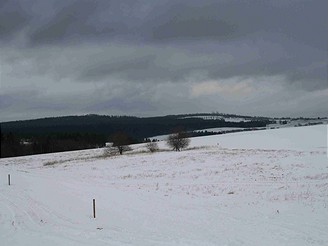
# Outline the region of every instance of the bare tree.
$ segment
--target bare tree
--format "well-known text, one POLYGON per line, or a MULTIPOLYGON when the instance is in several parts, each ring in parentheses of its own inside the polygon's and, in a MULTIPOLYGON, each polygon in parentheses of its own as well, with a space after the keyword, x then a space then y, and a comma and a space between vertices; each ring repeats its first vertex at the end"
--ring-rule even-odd
POLYGON ((109 145, 107 146, 106 144, 104 151, 104 156, 111 156, 118 155, 119 153, 118 149, 117 148, 112 146, 113 145, 109 145))
POLYGON ((179 130, 179 131, 168 136, 167 141, 166 141, 168 146, 172 148, 176 151, 179 151, 184 148, 188 147, 190 143, 190 138, 189 140, 188 135, 186 132, 179 130))
POLYGON ((151 152, 155 152, 158 151, 159 147, 158 149, 158 146, 156 142, 149 142, 146 144, 146 148, 151 152))
POLYGON ((131 150, 131 147, 130 149, 129 145, 131 142, 129 138, 126 134, 122 132, 117 132, 119 133, 114 134, 111 139, 113 143, 113 147, 116 147, 120 155, 121 153, 121 155, 126 151, 131 150))

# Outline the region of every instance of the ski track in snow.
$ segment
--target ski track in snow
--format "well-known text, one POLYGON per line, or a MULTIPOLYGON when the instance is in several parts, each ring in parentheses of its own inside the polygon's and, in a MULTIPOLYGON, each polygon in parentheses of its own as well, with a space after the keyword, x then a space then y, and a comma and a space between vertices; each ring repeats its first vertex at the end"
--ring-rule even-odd
MULTIPOLYGON (((121 156, 102 157, 103 150, 99 149, 2 159, 0 161, 0 245, 178 245, 328 245, 328 187, 327 126, 316 126, 232 134, 230 135, 193 138, 190 151, 174 152, 143 153, 144 145, 135 145, 132 153, 121 156), (92 198, 96 198, 97 218, 92 218, 92 198), (12 186, 7 186, 7 176, 10 172, 12 179, 12 186), (307 140, 302 143, 295 142, 298 135, 307 140)), ((165 150, 165 145, 161 141, 160 148, 165 150)))

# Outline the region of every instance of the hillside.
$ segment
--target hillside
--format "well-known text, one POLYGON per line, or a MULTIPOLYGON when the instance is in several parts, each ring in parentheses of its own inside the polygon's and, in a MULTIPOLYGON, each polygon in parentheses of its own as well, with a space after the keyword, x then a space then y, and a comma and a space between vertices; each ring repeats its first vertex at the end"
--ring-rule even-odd
POLYGON ((235 118, 230 115, 226 118, 221 115, 209 114, 211 116, 195 114, 196 115, 174 115, 154 117, 113 116, 90 115, 80 116, 73 116, 49 118, 30 120, 7 122, 1 123, 1 129, 2 133, 14 132, 24 136, 27 136, 37 134, 41 135, 61 132, 82 133, 89 132, 87 133, 110 134, 117 131, 125 131, 130 134, 134 134, 135 138, 146 137, 150 137, 156 135, 169 133, 174 127, 181 126, 185 127, 189 131, 197 129, 200 129, 212 127, 255 127, 266 126, 266 124, 270 123, 270 118, 259 117, 235 116, 237 120, 230 120, 235 118))
MULTIPOLYGON (((192 134, 194 130, 207 128, 220 127, 239 127, 247 129, 258 127, 264 127, 271 122, 268 118, 248 117, 243 121, 232 121, 221 117, 217 118, 213 117, 211 118, 195 117, 191 115, 182 115, 154 117, 111 116, 89 115, 83 116, 72 116, 31 120, 23 121, 7 122, 1 123, 1 157, 8 157, 56 152, 94 148, 104 146, 106 141, 111 141, 111 137, 118 132, 124 132, 129 138, 131 143, 142 143, 145 139, 153 136, 171 133, 174 129, 179 127, 184 129, 192 134)), ((205 136, 210 134, 201 134, 205 136)), ((231 114, 228 119, 231 119, 231 114)))
POLYGON ((277 129, 192 138, 190 149, 179 152, 170 152, 163 141, 159 143, 161 151, 153 154, 144 151, 144 144, 132 145, 133 151, 125 155, 106 158, 102 157, 103 149, 99 149, 0 159, 0 211, 0 242, 6 245, 69 245, 249 245, 327 245, 328 209, 327 125, 303 127, 277 129), (96 219, 92 218, 92 199, 96 199, 96 219), (11 186, 7 186, 7 176, 11 174, 11 186))
POLYGON ((271 128, 291 127, 318 124, 327 124, 327 118, 299 118, 295 119, 291 118, 277 118, 257 117, 215 113, 206 114, 196 114, 174 115, 151 117, 113 116, 90 115, 80 116, 72 116, 9 122, 4 122, 0 124, 1 134, 1 157, 9 157, 77 150, 90 149, 104 146, 106 142, 111 141, 113 135, 122 132, 127 135, 131 143, 141 143, 150 138, 160 140, 164 138, 176 128, 181 128, 188 132, 189 136, 204 136, 234 132, 271 128))

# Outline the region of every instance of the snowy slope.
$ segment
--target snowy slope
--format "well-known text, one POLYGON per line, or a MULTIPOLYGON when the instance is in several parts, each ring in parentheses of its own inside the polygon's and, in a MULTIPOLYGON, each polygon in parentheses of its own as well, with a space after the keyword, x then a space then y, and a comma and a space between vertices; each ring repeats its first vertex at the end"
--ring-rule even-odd
POLYGON ((227 122, 247 122, 252 121, 249 118, 249 117, 231 117, 215 115, 198 115, 196 116, 191 116, 181 117, 181 119, 196 118, 200 118, 206 120, 225 120, 227 122))
POLYGON ((246 128, 237 127, 239 128, 235 127, 220 127, 218 128, 210 128, 198 130, 195 130, 195 132, 207 131, 212 132, 218 132, 216 133, 227 132, 237 130, 242 130, 246 128))
POLYGON ((202 137, 193 142, 197 145, 213 145, 218 144, 222 147, 233 148, 240 148, 273 149, 289 149, 302 150, 325 149, 327 145, 327 125, 314 125, 316 126, 299 127, 264 130, 258 130, 251 132, 246 132, 230 133, 226 135, 216 136, 210 136, 202 137))
POLYGON ((328 170, 327 147, 327 125, 312 126, 237 133, 225 135, 192 138, 190 150, 179 152, 167 151, 164 141, 160 143, 161 152, 152 154, 142 152, 144 145, 133 146, 134 152, 121 156, 102 158, 103 149, 99 149, 15 158, 0 159, 0 245, 186 245, 328 245, 328 170), (96 198, 97 218, 92 218, 92 198, 96 198), (12 185, 8 186, 6 176, 11 173, 12 185))

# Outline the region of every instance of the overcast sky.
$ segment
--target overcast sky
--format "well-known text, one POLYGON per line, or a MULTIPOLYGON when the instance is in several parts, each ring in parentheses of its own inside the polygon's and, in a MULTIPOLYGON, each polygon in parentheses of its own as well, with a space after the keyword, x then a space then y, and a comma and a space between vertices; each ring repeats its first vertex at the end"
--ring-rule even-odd
POLYGON ((249 115, 278 116, 328 116, 327 46, 328 24, 327 18, 328 0, 274 0, 270 1, 198 0, 172 1, 158 0, 130 1, 116 0, 93 1, 43 0, 36 1, 0 0, 0 7, 0 111, 0 122, 54 116, 89 114, 152 116, 181 113, 206 112, 219 112, 249 115))

